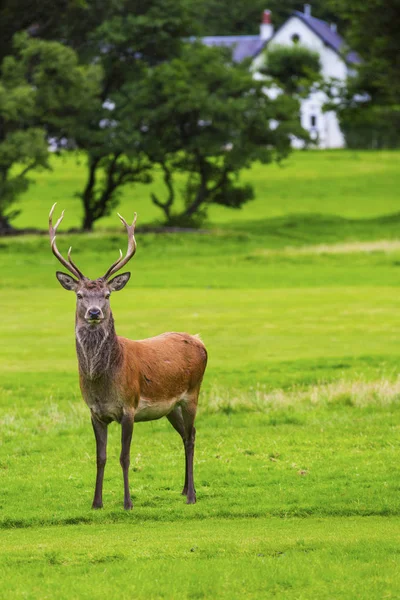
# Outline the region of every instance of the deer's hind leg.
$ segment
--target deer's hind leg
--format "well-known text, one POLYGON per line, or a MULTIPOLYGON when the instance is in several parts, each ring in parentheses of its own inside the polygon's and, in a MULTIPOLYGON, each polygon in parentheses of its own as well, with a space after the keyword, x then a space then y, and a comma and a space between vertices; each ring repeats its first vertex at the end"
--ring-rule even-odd
POLYGON ((196 502, 196 495, 194 485, 193 470, 193 466, 195 439, 196 431, 194 426, 194 422, 196 414, 198 391, 194 395, 183 401, 170 412, 167 417, 170 422, 176 430, 181 436, 183 441, 185 452, 185 482, 182 494, 187 496, 187 503, 192 504, 196 502))
POLYGON ((184 445, 185 451, 185 479, 184 486, 182 491, 182 495, 187 495, 187 471, 188 467, 187 460, 186 448, 185 444, 186 438, 186 433, 185 426, 180 405, 176 406, 167 416, 168 420, 174 428, 180 435, 182 439, 184 445))

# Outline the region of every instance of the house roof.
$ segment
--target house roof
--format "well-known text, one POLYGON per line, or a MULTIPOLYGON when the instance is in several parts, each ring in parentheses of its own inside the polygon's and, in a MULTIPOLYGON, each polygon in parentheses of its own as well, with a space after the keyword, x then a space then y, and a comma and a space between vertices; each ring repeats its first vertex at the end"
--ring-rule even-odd
MULTIPOLYGON (((232 57, 235 62, 240 62, 247 58, 255 58, 261 51, 275 36, 279 29, 269 40, 261 39, 259 35, 253 35, 245 36, 241 35, 235 36, 207 36, 201 38, 202 42, 208 46, 228 47, 232 49, 232 57)), ((343 39, 336 31, 332 30, 330 24, 322 20, 298 11, 294 11, 291 15, 298 18, 310 28, 314 33, 320 37, 325 44, 341 55, 342 50, 346 47, 343 39)), ((352 51, 347 54, 345 58, 348 63, 352 64, 360 62, 358 55, 352 51)))
POLYGON ((235 62, 240 62, 247 58, 255 58, 264 47, 268 40, 261 39, 259 35, 247 36, 240 36, 210 36, 202 37, 201 39, 204 44, 208 46, 228 47, 232 49, 232 57, 235 62))
MULTIPOLYGON (((338 33, 338 32, 332 29, 329 23, 299 11, 294 11, 293 15, 300 19, 305 24, 317 35, 318 35, 325 44, 330 47, 339 54, 347 47, 343 39, 338 33)), ((360 60, 357 54, 353 50, 344 57, 348 63, 358 63, 360 60)))

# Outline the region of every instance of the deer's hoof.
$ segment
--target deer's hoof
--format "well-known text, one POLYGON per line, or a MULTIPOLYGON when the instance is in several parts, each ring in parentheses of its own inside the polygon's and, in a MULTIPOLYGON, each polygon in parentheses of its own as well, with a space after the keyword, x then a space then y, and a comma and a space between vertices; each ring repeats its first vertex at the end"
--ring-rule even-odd
POLYGON ((101 509, 103 508, 103 504, 101 503, 97 503, 93 502, 92 507, 92 509, 96 510, 101 509))
POLYGON ((190 504, 195 504, 196 502, 196 496, 194 495, 189 495, 187 498, 187 502, 185 503, 190 504))
POLYGON ((132 510, 133 508, 133 506, 132 502, 128 502, 130 503, 124 503, 124 509, 127 510, 132 510))

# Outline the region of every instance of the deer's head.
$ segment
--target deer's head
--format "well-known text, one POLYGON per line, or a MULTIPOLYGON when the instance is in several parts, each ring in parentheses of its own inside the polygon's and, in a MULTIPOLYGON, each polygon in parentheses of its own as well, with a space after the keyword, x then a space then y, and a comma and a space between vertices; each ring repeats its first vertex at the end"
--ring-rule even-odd
POLYGON ((68 261, 60 253, 56 245, 56 231, 64 216, 64 210, 54 226, 51 221, 56 204, 54 204, 49 215, 49 232, 52 252, 61 263, 74 277, 60 271, 56 271, 56 276, 60 283, 66 290, 75 292, 77 300, 77 307, 76 314, 78 322, 84 323, 91 327, 95 327, 109 319, 111 312, 109 299, 112 292, 121 290, 126 284, 131 276, 129 272, 120 274, 110 280, 111 276, 121 269, 132 257, 136 250, 136 243, 134 235, 136 220, 136 212, 132 225, 128 225, 124 218, 118 214, 127 231, 128 237, 128 248, 124 258, 120 249, 120 256, 107 271, 105 275, 95 280, 91 280, 84 276, 72 260, 71 255, 71 247, 68 252, 68 261))

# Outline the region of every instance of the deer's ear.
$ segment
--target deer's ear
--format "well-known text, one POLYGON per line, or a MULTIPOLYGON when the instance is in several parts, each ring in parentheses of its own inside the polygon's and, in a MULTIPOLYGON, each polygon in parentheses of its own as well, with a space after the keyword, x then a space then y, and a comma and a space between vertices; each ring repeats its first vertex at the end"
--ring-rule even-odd
POLYGON ((110 291, 118 291, 122 289, 126 285, 130 278, 131 274, 130 272, 127 272, 122 274, 118 275, 111 280, 108 284, 110 291))
POLYGON ((79 284, 78 283, 75 279, 68 275, 62 272, 58 271, 57 270, 56 275, 56 276, 61 285, 67 290, 70 291, 76 291, 77 288, 79 284))

